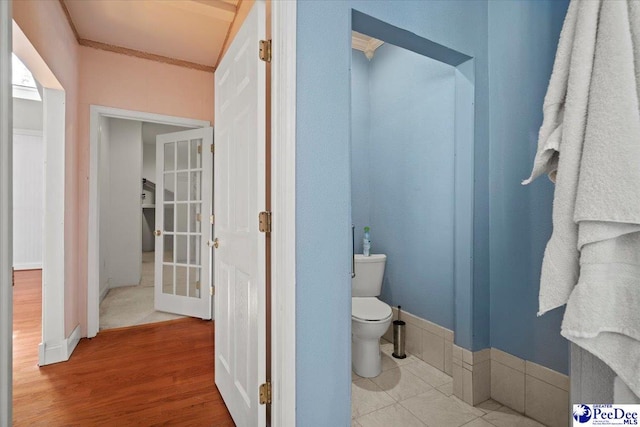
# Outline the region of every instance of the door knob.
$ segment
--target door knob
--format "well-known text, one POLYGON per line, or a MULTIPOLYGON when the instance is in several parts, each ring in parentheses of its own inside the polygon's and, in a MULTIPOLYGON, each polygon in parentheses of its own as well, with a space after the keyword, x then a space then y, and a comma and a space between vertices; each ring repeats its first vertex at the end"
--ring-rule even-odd
POLYGON ((155 236, 161 236, 162 233, 161 230, 155 230, 154 232, 155 236))

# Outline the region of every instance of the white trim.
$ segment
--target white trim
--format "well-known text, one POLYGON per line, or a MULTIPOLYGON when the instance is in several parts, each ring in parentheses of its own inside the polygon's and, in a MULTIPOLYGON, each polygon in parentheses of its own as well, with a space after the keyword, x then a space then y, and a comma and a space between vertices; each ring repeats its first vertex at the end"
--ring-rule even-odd
POLYGON ((12 94, 13 98, 16 98, 37 101, 42 101, 39 93, 37 89, 30 87, 17 85, 13 85, 12 90, 12 94))
POLYGON ((14 135, 33 136, 37 136, 42 137, 43 135, 43 131, 41 130, 36 130, 17 128, 13 128, 13 133, 14 135))
POLYGON ((283 2, 275 1, 271 3, 272 9, 272 47, 273 51, 272 68, 272 151, 272 204, 273 218, 272 245, 272 372, 273 396, 271 426, 296 426, 296 284, 295 275, 296 257, 295 211, 296 205, 295 188, 296 101, 296 85, 291 83, 296 81, 296 30, 297 2, 283 2))
POLYGON ((67 360, 68 360, 78 344, 80 340, 81 336, 81 332, 80 325, 77 325, 72 332, 70 336, 66 339, 67 345, 67 360))
POLYGON ((89 201, 88 224, 88 270, 87 293, 87 337, 91 338, 97 335, 99 328, 99 306, 100 296, 99 265, 100 261, 99 246, 99 160, 98 156, 99 132, 100 117, 107 117, 165 124, 193 128, 210 126, 210 122, 206 121, 144 112, 94 105, 90 105, 90 142, 89 201))
POLYGON ((42 269, 42 263, 40 262, 37 262, 33 263, 22 263, 14 264, 13 268, 17 271, 22 270, 31 270, 42 269))
POLYGON ((13 292, 12 287, 12 197, 12 85, 11 81, 12 23, 12 1, 0 1, 0 427, 8 427, 12 425, 12 310, 13 306, 12 297, 13 292))
POLYGON ((80 339, 81 332, 80 331, 80 325, 77 325, 72 332, 69 337, 58 341, 53 341, 45 343, 44 342, 39 344, 39 366, 47 365, 67 361, 70 357, 78 343, 80 339))
MULTIPOLYGON (((66 130, 65 92, 59 89, 43 88, 43 147, 44 169, 44 206, 46 214, 44 218, 43 250, 42 305, 42 344, 47 348, 66 339, 65 332, 65 185, 65 146, 66 130)), ((44 365, 48 362, 42 357, 39 361, 40 365, 44 365)))

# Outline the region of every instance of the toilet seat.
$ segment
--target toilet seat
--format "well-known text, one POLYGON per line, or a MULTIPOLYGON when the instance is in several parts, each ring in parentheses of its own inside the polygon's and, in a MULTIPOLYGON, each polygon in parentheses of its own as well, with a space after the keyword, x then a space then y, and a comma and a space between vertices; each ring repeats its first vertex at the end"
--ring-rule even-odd
POLYGON ((375 297, 352 297, 352 319, 363 322, 385 322, 389 320, 393 314, 390 306, 375 297))

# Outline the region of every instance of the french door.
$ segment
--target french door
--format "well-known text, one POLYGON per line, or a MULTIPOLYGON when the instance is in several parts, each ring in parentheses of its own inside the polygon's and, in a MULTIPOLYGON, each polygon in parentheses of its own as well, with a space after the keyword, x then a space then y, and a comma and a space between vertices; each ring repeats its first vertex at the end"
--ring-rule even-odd
POLYGON ((213 129, 209 127, 160 135, 156 136, 156 194, 155 265, 154 304, 156 310, 206 319, 212 319, 211 285, 211 236, 212 230, 210 219, 212 210, 211 201, 213 129))

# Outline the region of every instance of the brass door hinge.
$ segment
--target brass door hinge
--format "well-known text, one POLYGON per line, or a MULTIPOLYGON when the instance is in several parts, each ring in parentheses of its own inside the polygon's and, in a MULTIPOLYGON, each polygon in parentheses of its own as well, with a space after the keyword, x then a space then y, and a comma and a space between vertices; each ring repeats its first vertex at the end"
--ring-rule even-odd
POLYGON ((271 62, 272 54, 272 44, 271 40, 260 40, 259 43, 259 58, 264 61, 269 63, 271 62))
POLYGON ((271 404, 271 384, 268 380, 267 382, 260 385, 259 388, 259 398, 260 396, 259 403, 262 405, 267 404, 271 404))
MULTIPOLYGON (((198 145, 198 146, 197 150, 198 154, 202 154, 202 145, 198 145)), ((212 144, 211 143, 210 148, 211 153, 214 153, 214 144, 212 144)))
POLYGON ((260 232, 269 233, 271 232, 271 212, 265 211, 259 213, 259 230, 260 232))
POLYGON ((214 286, 211 286, 210 289, 210 294, 212 297, 215 293, 215 291, 214 286))
POLYGON ((215 149, 214 148, 215 145, 213 144, 212 143, 210 147, 211 153, 214 153, 215 149))

